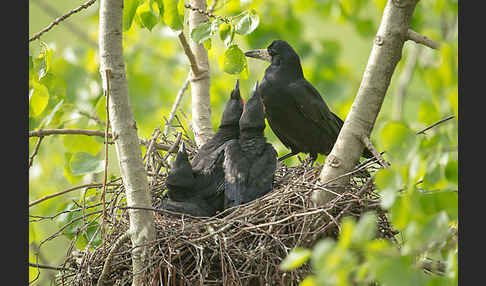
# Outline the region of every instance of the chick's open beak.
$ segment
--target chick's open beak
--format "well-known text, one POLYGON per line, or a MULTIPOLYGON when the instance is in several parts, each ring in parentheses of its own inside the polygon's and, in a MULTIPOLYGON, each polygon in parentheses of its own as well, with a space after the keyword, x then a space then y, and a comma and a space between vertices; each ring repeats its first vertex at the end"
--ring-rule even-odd
POLYGON ((259 59, 271 62, 272 57, 269 53, 267 49, 258 49, 256 50, 251 50, 244 52, 245 56, 259 59))

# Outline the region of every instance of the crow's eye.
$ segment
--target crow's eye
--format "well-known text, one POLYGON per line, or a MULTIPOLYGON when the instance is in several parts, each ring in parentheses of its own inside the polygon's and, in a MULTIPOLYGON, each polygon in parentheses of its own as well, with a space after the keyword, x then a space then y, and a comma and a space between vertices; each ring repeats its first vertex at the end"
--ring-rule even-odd
POLYGON ((268 49, 269 54, 272 56, 276 55, 276 52, 272 49, 268 49))

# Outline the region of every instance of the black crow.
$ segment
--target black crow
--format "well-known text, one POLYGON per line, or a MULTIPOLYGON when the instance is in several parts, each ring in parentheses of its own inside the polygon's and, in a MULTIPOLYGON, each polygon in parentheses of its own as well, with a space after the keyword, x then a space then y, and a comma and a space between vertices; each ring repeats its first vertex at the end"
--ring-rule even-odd
POLYGON ((223 168, 224 154, 224 150, 226 146, 231 140, 235 140, 239 138, 239 120, 243 111, 244 102, 240 95, 239 80, 237 80, 235 87, 232 91, 230 97, 225 106, 219 127, 217 131, 213 137, 200 147, 192 162, 192 168, 195 175, 196 185, 201 186, 199 192, 210 205, 219 211, 222 211, 224 206, 224 172, 223 168))
POLYGON ((230 98, 227 102, 220 123, 219 128, 213 137, 200 147, 192 162, 192 166, 195 172, 200 172, 207 173, 211 172, 217 159, 224 149, 223 144, 232 139, 239 139, 239 120, 243 110, 243 101, 240 95, 239 84, 239 80, 237 80, 235 88, 231 92, 230 98))
POLYGON ((248 101, 245 103, 243 112, 239 121, 240 135, 240 139, 228 143, 225 149, 224 169, 225 173, 225 209, 252 201, 264 195, 272 190, 272 184, 277 162, 277 153, 271 144, 266 142, 264 135, 265 123, 263 106, 260 97, 257 93, 258 89, 258 82, 257 82, 248 101))
MULTIPOLYGON (((313 163, 317 158, 317 153, 328 155, 332 149, 343 124, 343 120, 331 111, 317 90, 304 77, 299 57, 292 47, 287 42, 280 40, 275 40, 266 49, 246 51, 245 56, 261 59, 271 62, 270 66, 265 70, 264 78, 259 86, 258 91, 262 98, 266 117, 269 125, 275 134, 286 147, 292 152, 278 159, 279 161, 299 153, 309 153, 313 163)), ((363 157, 368 158, 374 157, 368 149, 364 149, 363 157)))
POLYGON ((166 179, 167 193, 167 197, 162 199, 159 208, 165 209, 174 212, 183 213, 195 216, 209 217, 215 215, 217 210, 207 202, 203 195, 203 190, 207 187, 200 184, 192 169, 191 165, 188 159, 188 155, 185 148, 184 142, 182 142, 173 164, 166 179))

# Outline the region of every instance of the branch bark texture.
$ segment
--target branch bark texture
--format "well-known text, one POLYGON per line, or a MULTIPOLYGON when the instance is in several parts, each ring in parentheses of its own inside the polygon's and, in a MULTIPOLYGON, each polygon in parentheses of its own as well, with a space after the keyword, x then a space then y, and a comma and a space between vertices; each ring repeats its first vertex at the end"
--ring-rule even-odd
MULTIPOLYGON (((344 176, 338 180, 333 179, 350 171, 358 162, 364 148, 361 138, 364 136, 369 137, 379 112, 396 66, 401 59, 403 46, 406 41, 411 19, 418 0, 389 0, 386 5, 378 31, 375 37, 374 43, 358 92, 334 146, 327 158, 320 175, 320 183, 331 189, 336 193, 342 193, 349 182, 350 176, 344 176), (326 183, 332 179, 332 183, 326 183)), ((313 201, 319 205, 326 204, 335 197, 334 193, 318 190, 313 193, 313 201)))
MULTIPOLYGON (((210 96, 209 92, 210 86, 210 78, 208 54, 207 51, 202 44, 198 44, 191 39, 190 42, 190 46, 196 61, 198 68, 196 73, 192 68, 191 90, 192 100, 192 121, 196 144, 200 146, 202 145, 214 135, 214 131, 212 128, 211 117, 210 96)), ((206 16, 190 9, 188 13, 189 29, 191 31, 201 23, 208 20, 206 16)), ((190 0, 189 2, 191 6, 205 10, 208 8, 205 0, 190 0)))
MULTIPOLYGON (((128 206, 137 207, 151 207, 151 200, 148 188, 148 182, 143 164, 136 124, 130 104, 128 88, 123 57, 122 40, 122 22, 123 0, 102 0, 100 4, 99 19, 99 39, 100 71, 105 90, 107 79, 110 83, 110 100, 109 109, 112 130, 115 140, 115 146, 122 178, 125 189, 128 206), (106 70, 110 70, 108 80, 106 70)), ((129 212, 130 224, 129 230, 133 247, 132 260, 134 277, 132 285, 141 285, 141 280, 146 261, 148 256, 146 247, 137 247, 155 239, 155 231, 152 213, 132 208, 129 212)))

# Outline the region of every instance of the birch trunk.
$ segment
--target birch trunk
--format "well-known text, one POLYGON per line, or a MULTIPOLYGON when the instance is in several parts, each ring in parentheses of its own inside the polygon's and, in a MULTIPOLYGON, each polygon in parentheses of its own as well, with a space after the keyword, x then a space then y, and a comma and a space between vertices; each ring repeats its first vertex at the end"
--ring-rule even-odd
MULTIPOLYGON (((109 80, 110 91, 109 112, 118 161, 129 207, 151 207, 151 199, 148 190, 148 183, 142 159, 136 124, 130 104, 128 88, 123 57, 122 40, 122 22, 123 0, 100 0, 99 22, 100 20, 99 32, 100 70, 104 86, 106 90, 106 81, 109 80), (106 70, 110 70, 110 76, 106 77, 106 70)), ((133 246, 144 244, 155 239, 155 231, 152 212, 130 209, 129 213, 130 223, 129 230, 133 246)), ((134 277, 131 285, 141 285, 140 283, 147 255, 145 247, 135 247, 132 252, 132 261, 134 277)))
MULTIPOLYGON (((320 175, 320 183, 337 193, 342 193, 349 182, 350 176, 344 176, 336 180, 337 177, 345 174, 353 169, 358 162, 364 148, 362 141, 363 136, 369 137, 379 112, 396 65, 400 61, 404 43, 407 39, 407 33, 414 10, 418 0, 389 0, 386 5, 368 62, 358 92, 334 146, 327 158, 320 175)), ((326 204, 336 196, 331 193, 322 190, 313 192, 313 201, 319 205, 326 204)))
MULTIPOLYGON (((196 144, 200 147, 202 145, 214 135, 214 131, 212 127, 211 118, 210 96, 209 92, 210 86, 210 77, 208 55, 207 51, 202 44, 197 44, 190 38, 190 46, 196 60, 199 72, 196 74, 192 71, 191 89, 192 99, 192 121, 196 144)), ((206 16, 193 10, 189 10, 189 31, 191 31, 201 23, 207 20, 206 16)), ((191 7, 199 8, 205 11, 207 7, 205 0, 189 0, 191 7)))

